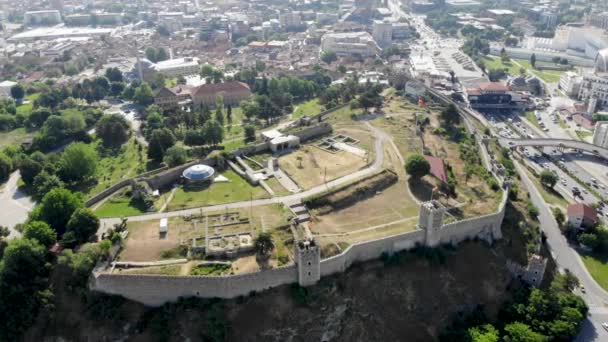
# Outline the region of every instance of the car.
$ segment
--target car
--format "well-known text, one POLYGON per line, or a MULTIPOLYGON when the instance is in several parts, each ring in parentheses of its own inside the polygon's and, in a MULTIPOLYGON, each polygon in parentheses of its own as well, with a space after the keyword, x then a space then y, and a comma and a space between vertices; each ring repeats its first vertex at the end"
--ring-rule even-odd
POLYGON ((586 290, 584 286, 582 285, 580 286, 580 290, 582 293, 586 293, 586 290))
POLYGON ((601 325, 604 329, 608 331, 608 322, 605 322, 601 323, 601 325))

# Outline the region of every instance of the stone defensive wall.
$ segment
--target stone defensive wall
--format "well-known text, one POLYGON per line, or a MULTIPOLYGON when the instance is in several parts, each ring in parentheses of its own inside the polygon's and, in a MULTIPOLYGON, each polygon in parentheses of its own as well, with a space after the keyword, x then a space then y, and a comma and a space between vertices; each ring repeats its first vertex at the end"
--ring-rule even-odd
POLYGON ((104 273, 93 274, 90 285, 92 290, 115 295, 119 295, 131 300, 137 301, 149 306, 159 306, 167 302, 176 301, 178 298, 196 296, 212 298, 233 298, 243 295, 247 295, 254 291, 260 291, 286 284, 297 283, 298 279, 297 266, 291 265, 247 274, 224 276, 180 276, 108 274, 104 273))
MULTIPOLYGON (((248 274, 221 276, 170 276, 114 274, 99 272, 94 273, 90 285, 92 290, 124 297, 151 306, 157 306, 174 301, 181 297, 196 296, 204 297, 233 298, 250 294, 253 291, 261 291, 275 287, 295 283, 302 283, 303 279, 299 279, 298 270, 302 265, 292 265, 248 274)), ((431 228, 417 230, 351 245, 340 254, 320 261, 320 277, 346 271, 352 264, 377 259, 384 253, 390 254, 401 251, 413 249, 417 246, 432 246, 431 241, 439 240, 443 244, 455 245, 467 239, 480 238, 489 241, 502 238, 500 230, 508 198, 508 190, 505 190, 499 209, 495 213, 448 224, 435 231, 431 228)))
POLYGON ((423 245, 425 242, 425 230, 418 230, 379 239, 351 245, 340 254, 321 261, 321 277, 346 271, 353 263, 368 261, 379 258, 384 253, 393 253, 414 248, 417 245, 423 245))

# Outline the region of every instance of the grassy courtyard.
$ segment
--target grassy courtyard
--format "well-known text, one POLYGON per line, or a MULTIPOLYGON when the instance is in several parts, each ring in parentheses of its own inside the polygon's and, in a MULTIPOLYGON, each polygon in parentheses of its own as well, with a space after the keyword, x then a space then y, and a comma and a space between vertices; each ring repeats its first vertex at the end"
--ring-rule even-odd
POLYGON ((115 195, 104 203, 98 208, 95 211, 96 215, 103 218, 108 217, 124 217, 140 215, 146 213, 145 208, 142 208, 140 202, 134 200, 124 195, 115 195))
POLYGON ((320 104, 318 99, 313 99, 306 101, 296 105, 296 108, 293 113, 291 117, 295 119, 304 116, 309 116, 317 114, 323 111, 324 107, 320 104))
POLYGON ((215 205, 243 201, 247 201, 251 199, 255 199, 270 198, 269 194, 262 188, 258 186, 252 186, 247 181, 231 170, 222 173, 223 176, 227 178, 229 182, 212 183, 211 185, 203 189, 191 189, 180 187, 175 193, 167 208, 167 212, 181 209, 215 205))

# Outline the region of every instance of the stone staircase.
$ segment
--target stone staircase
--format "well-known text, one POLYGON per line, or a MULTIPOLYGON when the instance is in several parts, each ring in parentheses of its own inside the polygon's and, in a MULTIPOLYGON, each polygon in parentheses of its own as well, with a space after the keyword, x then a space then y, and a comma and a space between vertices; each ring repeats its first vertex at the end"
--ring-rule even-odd
POLYGON ((292 213, 296 216, 297 223, 300 224, 308 222, 312 219, 307 209, 304 204, 300 201, 296 202, 288 205, 288 207, 292 213))

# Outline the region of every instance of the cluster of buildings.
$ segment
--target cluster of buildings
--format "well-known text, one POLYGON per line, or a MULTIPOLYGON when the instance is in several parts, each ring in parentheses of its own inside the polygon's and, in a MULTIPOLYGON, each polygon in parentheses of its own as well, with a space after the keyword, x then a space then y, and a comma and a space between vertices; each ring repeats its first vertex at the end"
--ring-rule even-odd
POLYGON ((185 57, 181 58, 174 58, 154 63, 147 59, 141 59, 135 63, 134 69, 133 71, 138 73, 140 79, 148 82, 152 81, 157 74, 161 74, 168 78, 172 78, 180 76, 185 76, 198 74, 200 71, 200 59, 196 57, 185 57))
POLYGON ((567 95, 575 98, 587 104, 589 113, 593 113, 599 108, 608 106, 608 48, 598 51, 595 57, 594 68, 590 71, 580 73, 570 72, 566 72, 560 79, 559 86, 567 95))
POLYGON ((473 109, 483 112, 490 111, 499 111, 503 110, 514 111, 512 110, 521 111, 526 110, 530 108, 531 103, 528 96, 514 91, 508 86, 499 82, 486 82, 467 89, 467 101, 473 109))

